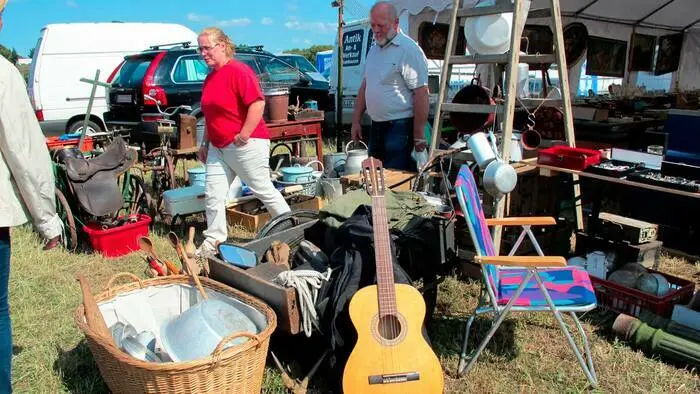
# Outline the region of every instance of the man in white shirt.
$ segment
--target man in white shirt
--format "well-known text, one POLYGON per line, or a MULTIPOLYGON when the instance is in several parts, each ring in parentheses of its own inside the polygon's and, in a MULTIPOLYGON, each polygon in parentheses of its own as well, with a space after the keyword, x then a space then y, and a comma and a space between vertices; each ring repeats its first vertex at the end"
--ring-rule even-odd
POLYGON ((422 50, 416 42, 399 30, 399 20, 397 11, 393 4, 381 0, 373 6, 370 13, 371 25, 376 44, 369 50, 365 63, 364 79, 358 93, 352 121, 352 139, 356 141, 362 138, 360 121, 366 109, 372 121, 369 139, 369 154, 383 161, 384 167, 402 170, 415 171, 416 165, 411 156, 413 148, 419 153, 426 148, 424 133, 429 111, 428 70, 427 60, 422 50))
MULTIPOLYGON (((0 393, 12 392, 11 378, 12 338, 8 294, 10 267, 10 227, 26 223, 30 215, 38 230, 45 237, 53 240, 46 245, 50 247, 57 245, 62 231, 62 222, 56 213, 55 200, 55 184, 48 151, 40 127, 28 98, 24 80, 16 67, 4 58, 0 56, 0 393)), ((6 0, 0 0, 0 31, 2 28, 3 16, 6 0)))

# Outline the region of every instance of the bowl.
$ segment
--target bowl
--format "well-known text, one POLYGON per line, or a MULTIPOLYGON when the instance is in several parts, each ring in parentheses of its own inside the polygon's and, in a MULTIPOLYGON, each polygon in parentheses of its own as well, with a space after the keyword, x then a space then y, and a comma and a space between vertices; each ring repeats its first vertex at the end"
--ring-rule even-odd
MULTIPOLYGON (((242 309, 247 308, 259 314, 252 308, 241 303, 241 306, 215 299, 208 299, 184 311, 181 315, 164 325, 161 334, 161 341, 164 349, 174 361, 189 361, 209 357, 222 339, 236 332, 247 332, 253 334, 258 334, 260 330, 251 317, 250 312, 242 309)), ((239 337, 230 341, 224 348, 242 344, 249 340, 247 337, 239 337)))
MULTIPOLYGON (((468 50, 471 55, 494 55, 503 54, 509 51, 513 17, 513 12, 492 15, 488 15, 466 18, 464 26, 464 31, 468 50)), ((479 3, 474 7, 489 7, 495 4, 495 0, 486 0, 479 3)), ((524 18, 526 18, 530 7, 530 0, 524 0, 523 9, 524 18)))

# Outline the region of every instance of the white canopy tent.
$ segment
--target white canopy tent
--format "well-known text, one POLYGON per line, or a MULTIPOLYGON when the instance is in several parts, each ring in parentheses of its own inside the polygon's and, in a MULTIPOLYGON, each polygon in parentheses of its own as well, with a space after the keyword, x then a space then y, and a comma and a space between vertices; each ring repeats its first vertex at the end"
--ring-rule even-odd
MULTIPOLYGON (((629 42, 633 33, 646 34, 659 36, 681 32, 685 33, 679 68, 673 75, 673 86, 683 91, 700 89, 700 8, 700 1, 696 0, 560 0, 562 16, 564 25, 577 21, 586 25, 589 35, 622 40, 629 42)), ((392 0, 400 13, 407 12, 410 16, 411 26, 417 26, 424 21, 433 21, 448 22, 449 16, 447 10, 452 8, 453 0, 392 0)), ((550 17, 538 18, 534 10, 549 8, 549 0, 532 0, 528 24, 548 25, 550 21, 550 17)), ((570 80, 572 84, 577 83, 580 77, 580 64, 571 68, 570 80)), ((625 83, 636 83, 636 73, 629 73, 624 78, 625 83)), ((480 0, 462 0, 463 7, 476 4, 480 0)), ((409 31, 412 36, 417 32, 409 31)))

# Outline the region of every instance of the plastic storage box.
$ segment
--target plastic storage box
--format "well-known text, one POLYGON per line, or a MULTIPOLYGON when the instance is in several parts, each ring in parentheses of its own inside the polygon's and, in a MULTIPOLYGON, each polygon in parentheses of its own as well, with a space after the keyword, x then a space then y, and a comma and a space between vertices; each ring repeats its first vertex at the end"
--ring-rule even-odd
POLYGON ((546 165, 574 170, 582 171, 588 167, 600 163, 600 152, 596 150, 563 146, 554 146, 549 148, 539 150, 537 160, 538 164, 546 165))
POLYGON ((201 185, 192 186, 179 188, 166 191, 163 193, 164 203, 164 209, 167 214, 173 217, 176 216, 182 216, 205 211, 205 187, 201 185))
POLYGON ((139 250, 138 238, 149 235, 149 225, 152 219, 147 215, 140 214, 137 223, 128 223, 122 226, 108 229, 101 229, 97 223, 90 223, 83 227, 88 236, 93 250, 107 257, 119 257, 130 253, 139 250))

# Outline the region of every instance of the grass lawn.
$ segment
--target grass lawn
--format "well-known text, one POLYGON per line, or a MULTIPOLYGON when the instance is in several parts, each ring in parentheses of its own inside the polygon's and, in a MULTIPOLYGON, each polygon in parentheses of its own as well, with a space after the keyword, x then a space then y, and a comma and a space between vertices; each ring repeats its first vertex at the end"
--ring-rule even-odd
MULTIPOLYGON (((10 298, 15 350, 13 362, 13 382, 16 392, 45 393, 73 392, 80 393, 99 393, 107 391, 83 337, 73 321, 73 312, 81 300, 79 286, 74 277, 79 271, 89 278, 95 292, 101 291, 111 276, 124 270, 143 276, 145 264, 137 253, 113 261, 86 254, 71 254, 63 250, 41 252, 39 239, 27 228, 19 228, 12 231, 12 264, 10 286, 10 298)), ((476 303, 478 283, 449 278, 441 286, 436 314, 431 336, 446 373, 446 392, 456 393, 477 392, 587 392, 587 383, 553 318, 549 314, 517 315, 506 320, 471 373, 463 378, 454 377, 465 319, 476 303)), ((696 371, 688 371, 648 357, 613 338, 609 331, 611 318, 598 312, 584 318, 584 326, 589 335, 602 392, 636 393, 649 392, 700 392, 700 379, 696 371)), ((687 278, 698 280, 699 264, 676 258, 666 258, 661 268, 687 278)), ((266 393, 285 393, 278 374, 269 366, 264 383, 266 393)), ((157 234, 153 236, 159 254, 174 260, 176 255, 164 237, 157 234)), ((474 327, 483 334, 487 326, 486 320, 477 320, 474 327)))

